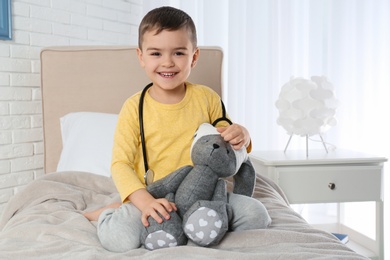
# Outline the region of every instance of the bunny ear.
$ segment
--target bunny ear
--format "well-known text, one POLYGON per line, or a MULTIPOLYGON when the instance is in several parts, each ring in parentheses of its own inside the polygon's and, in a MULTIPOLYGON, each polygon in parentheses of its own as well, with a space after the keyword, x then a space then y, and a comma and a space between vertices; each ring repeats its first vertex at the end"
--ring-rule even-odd
POLYGON ((241 149, 237 150, 233 149, 234 154, 235 152, 236 164, 236 169, 235 173, 238 173, 242 164, 247 160, 248 160, 249 157, 247 152, 246 147, 242 147, 241 149))
POLYGON ((233 193, 244 195, 251 197, 253 195, 256 179, 256 175, 255 170, 249 158, 249 156, 246 161, 242 163, 242 164, 238 171, 234 176, 234 186, 233 193))

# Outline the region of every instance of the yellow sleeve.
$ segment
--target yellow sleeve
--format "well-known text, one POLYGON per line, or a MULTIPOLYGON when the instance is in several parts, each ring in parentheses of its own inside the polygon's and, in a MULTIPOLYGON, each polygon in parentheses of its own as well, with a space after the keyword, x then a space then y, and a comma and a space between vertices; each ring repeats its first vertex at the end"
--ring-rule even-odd
POLYGON ((252 142, 250 139, 250 142, 246 149, 248 154, 249 153, 252 151, 252 142))
POLYGON ((126 101, 123 106, 119 115, 114 137, 114 143, 113 148, 111 169, 112 177, 123 202, 126 201, 128 196, 135 191, 142 188, 146 188, 135 171, 134 161, 135 162, 140 141, 139 138, 138 105, 139 96, 136 95, 126 101))

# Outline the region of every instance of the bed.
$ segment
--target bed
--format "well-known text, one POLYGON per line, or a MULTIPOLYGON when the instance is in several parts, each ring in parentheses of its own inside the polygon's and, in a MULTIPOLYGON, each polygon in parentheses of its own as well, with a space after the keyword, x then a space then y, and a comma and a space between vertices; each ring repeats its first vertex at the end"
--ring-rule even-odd
MULTIPOLYGON (((141 248, 122 253, 113 253, 102 248, 96 234, 96 222, 90 222, 81 214, 119 200, 120 199, 109 174, 110 148, 117 115, 125 99, 141 89, 148 81, 138 63, 135 48, 126 46, 94 46, 72 47, 46 47, 41 53, 41 65, 44 141, 44 161, 45 175, 29 184, 8 201, 0 220, 0 245, 1 259, 178 259, 367 259, 354 252, 329 233, 313 228, 298 214, 290 208, 288 201, 282 190, 271 180, 257 173, 254 196, 264 204, 273 220, 269 229, 228 233, 219 245, 208 248, 189 244, 185 246, 151 251, 141 248)), ((189 80, 208 85, 221 94, 222 62, 223 55, 221 49, 214 47, 202 47, 200 59, 189 80)))

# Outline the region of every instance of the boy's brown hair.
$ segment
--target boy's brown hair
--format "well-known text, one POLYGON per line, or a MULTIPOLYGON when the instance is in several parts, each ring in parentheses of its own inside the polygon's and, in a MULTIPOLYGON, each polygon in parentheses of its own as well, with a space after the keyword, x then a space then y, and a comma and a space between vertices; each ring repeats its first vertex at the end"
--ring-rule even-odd
POLYGON ((192 19, 188 14, 181 10, 172 7, 164 6, 152 10, 147 13, 142 20, 140 24, 139 29, 138 44, 140 49, 142 49, 143 36, 147 31, 156 30, 156 35, 164 30, 173 31, 178 30, 182 28, 186 28, 189 34, 192 43, 194 48, 198 47, 197 46, 197 39, 196 28, 192 19))

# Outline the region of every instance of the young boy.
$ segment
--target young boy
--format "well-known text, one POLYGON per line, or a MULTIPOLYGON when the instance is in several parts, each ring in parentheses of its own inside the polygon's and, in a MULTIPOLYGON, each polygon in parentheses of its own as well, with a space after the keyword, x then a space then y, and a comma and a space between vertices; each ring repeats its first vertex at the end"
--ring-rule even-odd
MULTIPOLYGON (((214 91, 207 87, 190 83, 186 81, 200 54, 197 45, 196 29, 191 17, 182 11, 171 7, 162 7, 150 11, 143 19, 139 28, 139 48, 137 52, 140 63, 152 83, 144 98, 143 110, 143 120, 149 168, 154 171, 156 181, 184 165, 191 165, 190 150, 193 136, 198 126, 205 122, 211 123, 222 115, 220 98, 214 91)), ((125 102, 119 116, 115 134, 111 170, 113 179, 121 197, 123 204, 113 204, 93 212, 83 214, 90 220, 98 221, 98 236, 103 246, 110 251, 123 252, 140 246, 140 235, 144 227, 149 225, 147 220, 150 216, 160 223, 170 218, 169 212, 176 210, 176 205, 163 198, 155 198, 146 191, 144 177, 145 172, 140 137, 138 110, 141 93, 137 93, 125 102)), ((229 198, 234 214, 231 230, 241 230, 263 228, 270 224, 270 219, 263 205, 255 199, 230 193, 229 198)), ((250 137, 248 131, 242 126, 235 124, 219 123, 218 130, 226 141, 233 145, 234 149, 239 149, 244 146, 250 151, 250 137)))

